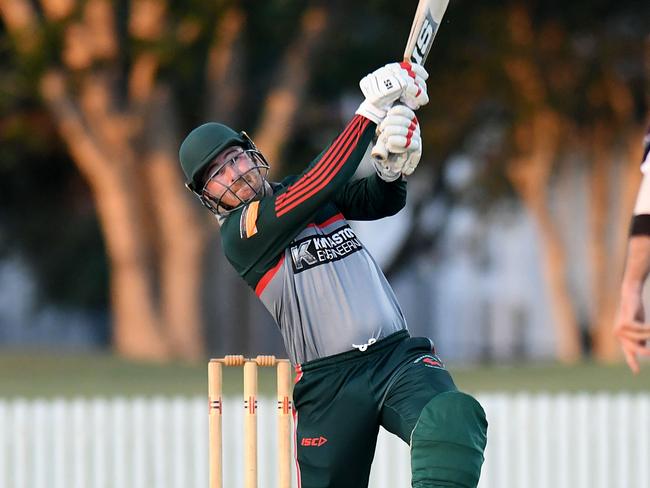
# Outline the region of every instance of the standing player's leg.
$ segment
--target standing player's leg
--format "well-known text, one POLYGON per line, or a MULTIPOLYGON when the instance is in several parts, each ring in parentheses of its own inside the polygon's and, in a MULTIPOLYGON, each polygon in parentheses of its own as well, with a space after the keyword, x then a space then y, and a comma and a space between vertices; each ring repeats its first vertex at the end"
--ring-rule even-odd
POLYGON ((450 375, 444 368, 440 360, 427 347, 422 338, 408 340, 412 345, 419 344, 420 352, 415 354, 412 346, 404 353, 408 360, 391 380, 382 408, 381 423, 386 429, 400 437, 411 446, 412 488, 454 487, 461 488, 475 488, 478 483, 486 444, 487 422, 483 409, 473 397, 457 390, 450 375))
POLYGON ((367 488, 379 425, 377 406, 368 390, 368 382, 361 368, 345 367, 328 367, 305 371, 295 386, 293 395, 296 412, 296 439, 299 479, 301 488, 367 488))

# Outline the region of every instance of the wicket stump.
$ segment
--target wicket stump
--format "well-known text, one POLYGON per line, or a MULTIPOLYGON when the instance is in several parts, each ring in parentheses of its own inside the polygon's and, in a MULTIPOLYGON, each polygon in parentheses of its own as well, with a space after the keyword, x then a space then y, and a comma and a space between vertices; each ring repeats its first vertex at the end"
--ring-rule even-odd
POLYGON ((258 366, 267 367, 276 367, 277 380, 278 436, 278 488, 291 488, 291 367, 289 361, 284 359, 277 359, 273 356, 259 356, 249 359, 242 356, 229 355, 219 359, 211 359, 208 366, 209 414, 209 444, 210 488, 222 488, 223 479, 222 456, 222 366, 243 366, 244 370, 244 452, 245 488, 258 488, 257 471, 257 395, 258 391, 257 376, 258 366))

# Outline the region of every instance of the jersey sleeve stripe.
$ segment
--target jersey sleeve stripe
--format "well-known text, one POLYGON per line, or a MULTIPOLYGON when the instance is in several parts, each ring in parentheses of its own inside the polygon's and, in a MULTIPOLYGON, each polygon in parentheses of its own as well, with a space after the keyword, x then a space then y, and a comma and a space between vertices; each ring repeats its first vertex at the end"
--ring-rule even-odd
POLYGON ((319 176, 328 170, 332 164, 336 161, 336 156, 346 144, 351 135, 360 123, 360 118, 356 116, 354 118, 339 137, 334 142, 318 163, 302 177, 287 189, 285 193, 279 196, 276 202, 276 207, 281 206, 284 202, 289 200, 300 193, 304 189, 315 183, 319 176))
POLYGON ((314 167, 288 188, 286 192, 279 196, 276 202, 276 208, 293 197, 298 195, 301 190, 316 183, 319 176, 324 172, 328 170, 331 165, 336 159, 335 157, 346 143, 349 138, 355 131, 358 127, 361 121, 361 116, 355 116, 343 132, 334 142, 318 163, 314 167))
POLYGON ((327 163, 327 166, 314 178, 312 178, 308 185, 302 187, 300 190, 293 192, 291 196, 281 202, 276 202, 276 213, 282 212, 284 208, 289 206, 294 207, 293 203, 298 200, 316 186, 320 186, 323 180, 330 176, 334 176, 340 169, 345 161, 345 159, 341 156, 349 153, 348 149, 352 143, 352 132, 344 145, 340 146, 327 163))
POLYGON ((359 139, 361 134, 365 129, 369 122, 365 121, 357 132, 351 134, 352 138, 346 145, 341 147, 341 150, 333 162, 331 170, 323 173, 307 187, 303 188, 300 192, 295 194, 292 198, 284 201, 280 204, 276 204, 276 213, 278 217, 286 213, 294 208, 298 205, 324 188, 336 175, 349 157, 359 139))
POLYGON ((266 287, 270 282, 279 270, 282 265, 284 261, 284 253, 282 253, 276 265, 265 273, 257 284, 255 288, 255 292, 258 297, 260 297, 266 287))
POLYGON ((337 167, 331 172, 315 187, 312 186, 307 193, 302 192, 302 196, 297 200, 295 200, 288 205, 283 206, 282 208, 276 211, 277 216, 280 217, 293 209, 320 191, 334 178, 340 168, 342 167, 349 156, 354 149, 354 144, 350 144, 347 149, 346 153, 339 160, 337 167))

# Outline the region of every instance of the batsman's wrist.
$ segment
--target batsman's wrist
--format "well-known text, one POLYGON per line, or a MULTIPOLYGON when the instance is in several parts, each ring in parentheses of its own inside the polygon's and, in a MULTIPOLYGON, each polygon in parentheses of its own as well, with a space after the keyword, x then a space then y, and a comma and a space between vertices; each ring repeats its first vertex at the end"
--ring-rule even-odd
POLYGON ((355 113, 364 117, 370 120, 378 125, 383 119, 386 115, 386 110, 380 108, 376 106, 367 100, 364 100, 358 108, 355 113))
POLYGON ((634 297, 642 297, 644 284, 642 281, 634 280, 627 280, 622 283, 621 288, 620 295, 621 303, 634 297))

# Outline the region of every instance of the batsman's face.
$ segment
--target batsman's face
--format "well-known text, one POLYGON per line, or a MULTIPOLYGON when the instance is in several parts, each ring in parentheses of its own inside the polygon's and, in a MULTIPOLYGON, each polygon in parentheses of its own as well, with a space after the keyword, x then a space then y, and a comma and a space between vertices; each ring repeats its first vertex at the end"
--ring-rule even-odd
POLYGON ((245 149, 239 146, 233 146, 226 149, 217 156, 208 167, 204 181, 203 194, 225 209, 234 208, 255 199, 263 192, 267 167, 261 166, 257 151, 245 149))

